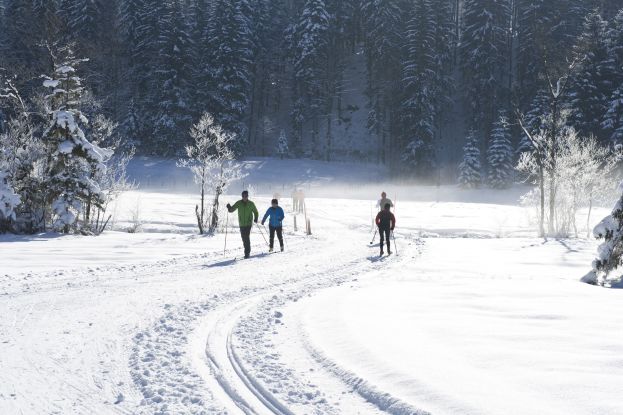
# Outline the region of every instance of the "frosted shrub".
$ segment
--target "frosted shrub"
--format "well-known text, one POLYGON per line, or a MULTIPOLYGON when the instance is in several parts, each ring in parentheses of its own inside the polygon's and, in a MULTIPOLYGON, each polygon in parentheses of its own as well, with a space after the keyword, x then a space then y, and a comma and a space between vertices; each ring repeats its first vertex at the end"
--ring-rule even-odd
POLYGON ((223 130, 220 125, 215 124, 214 119, 209 113, 204 113, 200 120, 191 129, 190 135, 194 140, 194 144, 186 147, 187 158, 179 161, 178 166, 188 168, 192 171, 195 181, 200 187, 200 205, 196 206, 195 210, 199 231, 202 235, 206 230, 211 233, 218 229, 219 219, 219 198, 227 189, 232 182, 244 177, 241 164, 235 161, 235 154, 231 147, 235 139, 234 135, 223 130), (214 196, 210 209, 206 204, 205 198, 208 193, 214 196))
MULTIPOLYGON (((521 203, 527 206, 532 205, 548 224, 549 236, 562 237, 573 235, 578 236, 577 214, 580 208, 589 208, 588 220, 590 223, 590 214, 595 203, 604 199, 605 195, 612 192, 612 176, 620 159, 620 148, 613 151, 599 145, 595 138, 580 138, 573 128, 564 127, 557 138, 555 148, 551 151, 540 153, 548 155, 544 159, 538 160, 539 152, 526 152, 521 155, 517 168, 526 177, 534 178, 534 185, 540 174, 539 169, 544 165, 547 172, 547 179, 537 188, 523 198, 521 203), (541 213, 541 188, 546 206, 555 207, 541 213)), ((534 137, 541 137, 546 133, 542 131, 534 137)))

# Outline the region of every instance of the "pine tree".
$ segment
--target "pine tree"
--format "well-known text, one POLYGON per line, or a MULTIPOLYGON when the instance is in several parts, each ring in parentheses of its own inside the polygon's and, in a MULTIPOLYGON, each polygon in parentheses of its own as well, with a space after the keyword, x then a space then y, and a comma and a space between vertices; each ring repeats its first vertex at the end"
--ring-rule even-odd
POLYGON ((623 84, 615 90, 610 98, 609 107, 604 117, 604 119, 601 125, 604 130, 608 134, 608 138, 611 142, 619 144, 623 143, 623 84))
POLYGON ((517 76, 518 80, 515 92, 518 96, 522 109, 527 109, 538 90, 547 86, 544 82, 546 69, 545 64, 546 60, 550 71, 566 67, 570 58, 570 52, 582 27, 581 21, 591 8, 585 0, 515 0, 517 8, 517 76))
POLYGON ((7 174, 0 169, 0 233, 8 232, 11 228, 11 224, 16 218, 15 212, 21 202, 21 198, 14 190, 8 180, 7 174))
POLYGON ((153 151, 154 147, 149 145, 154 135, 153 125, 156 117, 157 99, 154 92, 156 88, 155 81, 157 68, 154 64, 154 57, 158 56, 158 51, 159 28, 157 12, 161 4, 160 0, 134 0, 133 5, 122 10, 121 20, 124 33, 124 42, 126 46, 129 65, 126 75, 128 80, 129 94, 132 98, 136 110, 142 120, 137 136, 142 143, 141 150, 146 151, 153 151))
POLYGON ((157 69, 154 75, 154 92, 156 99, 153 146, 166 154, 178 154, 191 138, 185 133, 190 128, 191 118, 189 113, 190 97, 191 62, 189 60, 189 52, 192 47, 188 28, 177 3, 162 7, 159 21, 158 56, 156 62, 157 69))
POLYGON ((289 151, 288 140, 285 131, 286 130, 281 130, 280 136, 279 137, 277 149, 277 154, 281 157, 279 158, 283 160, 289 153, 289 151))
MULTIPOLYGON (((587 283, 603 285, 612 280, 620 277, 620 275, 613 276, 612 274, 623 264, 623 196, 621 196, 613 209, 611 214, 603 219, 594 229, 593 233, 596 238, 603 241, 598 250, 598 255, 592 264, 592 269, 582 280, 587 283)), ((619 185, 619 193, 623 193, 623 186, 619 185)))
POLYGON ((312 153, 317 156, 319 151, 318 144, 318 117, 326 99, 328 54, 331 16, 328 14, 324 0, 307 0, 295 30, 294 60, 293 66, 296 90, 300 98, 306 101, 308 111, 306 111, 305 118, 311 121, 312 153))
POLYGON ((234 148, 237 154, 241 153, 244 145, 248 139, 248 129, 245 122, 251 97, 253 54, 252 34, 249 26, 250 22, 248 16, 243 14, 244 2, 233 2, 229 0, 220 0, 216 3, 211 34, 211 42, 215 69, 216 89, 214 97, 217 103, 216 120, 224 129, 236 135, 236 142, 234 148))
POLYGON ((81 80, 76 73, 76 67, 85 60, 75 58, 71 49, 67 48, 61 51, 64 56, 63 60, 55 66, 54 74, 44 81, 44 86, 51 89, 52 93, 46 97, 50 110, 50 122, 44 134, 48 157, 47 174, 49 181, 47 187, 48 197, 55 220, 54 227, 67 233, 76 223, 84 204, 90 202, 100 207, 104 198, 102 190, 92 177, 96 172, 104 172, 106 168, 105 162, 112 154, 89 142, 84 133, 83 126, 89 122, 80 109, 84 88, 81 80))
MULTIPOLYGON (((548 92, 540 88, 534 97, 528 111, 525 116, 525 126, 532 135, 536 135, 540 130, 544 128, 544 121, 548 118, 550 111, 550 97, 548 92)), ((516 153, 519 157, 522 153, 531 152, 534 150, 534 145, 526 135, 522 133, 517 149, 516 153)))
POLYGON ((459 179, 458 177, 459 186, 466 189, 478 188, 482 182, 482 177, 481 154, 479 148, 480 144, 475 130, 471 130, 466 139, 466 143, 463 149, 463 161, 459 166, 459 179))
POLYGON ((204 111, 209 108, 216 109, 216 103, 214 100, 214 94, 216 89, 214 75, 214 60, 210 45, 210 35, 211 29, 210 22, 211 18, 210 13, 210 0, 197 0, 192 3, 189 13, 190 29, 192 44, 191 53, 192 71, 192 84, 199 86, 192 91, 192 106, 191 110, 193 119, 199 118, 204 111))
POLYGON ((34 16, 32 0, 7 0, 4 11, 4 26, 0 34, 3 45, 0 45, 0 48, 4 49, 4 54, 6 61, 17 68, 26 67, 35 60, 35 52, 36 36, 33 37, 32 28, 36 26, 32 16, 34 16))
POLYGON ((494 121, 496 108, 500 105, 505 92, 502 87, 505 76, 507 29, 510 25, 510 12, 508 0, 466 0, 464 6, 464 16, 465 30, 462 36, 462 67, 463 81, 466 85, 465 96, 471 110, 470 123, 471 128, 477 128, 488 134, 494 121))
POLYGON ((488 171, 488 184, 495 189, 506 189, 511 185, 513 178, 513 156, 514 154, 511 142, 511 137, 509 125, 504 111, 500 111, 498 120, 495 124, 487 153, 488 171))
POLYGON ((406 167, 414 174, 420 176, 430 176, 435 165, 435 157, 433 143, 435 131, 434 80, 434 73, 437 68, 434 56, 435 48, 435 27, 432 14, 431 2, 427 0, 416 0, 413 4, 410 20, 407 24, 407 31, 406 58, 403 64, 403 73, 404 97, 401 108, 401 119, 405 152, 402 159, 406 167))
POLYGON ((598 13, 593 12, 586 17, 584 24, 584 29, 575 46, 574 53, 581 61, 580 65, 573 78, 569 94, 572 108, 570 122, 579 133, 585 136, 594 135, 604 142, 606 137, 601 127, 601 123, 608 107, 609 96, 613 87, 611 83, 614 70, 613 63, 610 59, 607 41, 606 24, 598 13))
MULTIPOLYGON (((363 38, 367 60, 369 105, 368 128, 379 139, 379 150, 377 156, 377 162, 387 163, 392 155, 389 143, 398 128, 397 124, 393 125, 392 120, 398 120, 402 97, 400 83, 403 76, 401 62, 402 48, 404 44, 404 36, 405 20, 403 11, 408 9, 406 2, 399 0, 363 0, 361 5, 363 38)), ((403 150, 403 146, 396 146, 397 153, 403 150)))
POLYGON ((615 89, 609 96, 606 111, 601 125, 607 140, 614 142, 619 144, 623 142, 623 9, 616 15, 608 32, 609 58, 613 71, 611 75, 612 83, 615 89))

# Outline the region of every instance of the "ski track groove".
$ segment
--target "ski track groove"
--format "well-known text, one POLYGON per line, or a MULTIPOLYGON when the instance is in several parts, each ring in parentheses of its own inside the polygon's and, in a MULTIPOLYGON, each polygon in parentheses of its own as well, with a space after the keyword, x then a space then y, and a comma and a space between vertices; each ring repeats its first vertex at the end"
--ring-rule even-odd
MULTIPOLYGON (((265 333, 270 333, 273 329, 253 322, 249 328, 246 323, 254 321, 238 314, 219 324, 230 324, 231 330, 219 340, 220 344, 212 345, 210 341, 210 332, 204 341, 207 366, 218 383, 220 391, 214 390, 215 384, 207 387, 210 382, 196 373, 201 371, 188 357, 188 331, 201 326, 201 318, 208 318, 220 308, 234 305, 234 311, 240 303, 258 298, 260 312, 251 314, 269 322, 264 313, 274 308, 276 299, 282 299, 280 304, 308 295, 314 290, 340 284, 378 266, 357 259, 344 263, 337 262, 337 266, 325 259, 322 267, 314 272, 292 277, 286 275, 281 282, 272 283, 262 288, 247 288, 216 297, 212 301, 196 304, 187 303, 180 307, 169 307, 167 311, 154 325, 135 336, 135 346, 130 361, 132 377, 143 395, 140 413, 164 414, 177 412, 202 414, 207 413, 226 413, 233 403, 237 409, 245 413, 257 413, 290 414, 295 413, 287 406, 293 404, 314 405, 315 413, 334 413, 318 388, 297 379, 285 364, 269 365, 257 361, 274 362, 276 358, 270 355, 270 347, 256 347, 248 342, 254 327, 260 333, 258 339, 265 333), (249 363, 259 364, 261 372, 274 374, 278 384, 267 382, 265 376, 258 377, 253 373, 257 366, 249 363), (226 353, 226 359, 217 359, 218 353, 214 348, 219 348, 226 353), (231 402, 217 402, 216 396, 227 398, 231 402), (280 396, 281 389, 287 391, 288 395, 285 399, 280 396), (258 401, 244 397, 250 392, 258 401), (291 294, 284 297, 286 291, 291 294)), ((295 249, 279 255, 296 255, 295 249)), ((252 261, 242 263, 253 266, 252 261)))
MULTIPOLYGON (((298 379, 286 363, 278 361, 278 356, 271 355, 270 336, 279 320, 270 317, 276 308, 320 289, 342 284, 365 272, 380 268, 381 264, 371 263, 358 258, 348 262, 340 262, 341 255, 323 261, 321 270, 309 273, 303 268, 301 273, 261 287, 240 287, 215 295, 206 301, 188 301, 175 305, 165 304, 163 315, 132 338, 133 345, 128 359, 130 375, 142 399, 138 407, 132 409, 122 406, 110 408, 113 412, 160 415, 186 413, 199 415, 229 413, 206 385, 206 380, 196 373, 188 353, 189 333, 196 329, 198 321, 221 307, 255 297, 260 300, 253 314, 239 317, 232 323, 224 344, 219 345, 227 350, 228 364, 237 377, 264 406, 257 411, 251 407, 242 412, 253 413, 293 414, 287 404, 313 405, 314 413, 335 413, 317 386, 298 379), (275 384, 270 378, 253 372, 269 369, 281 383, 275 384), (262 341, 254 344, 248 344, 254 339, 262 341), (257 360, 269 362, 266 366, 257 360), (338 266, 331 265, 334 258, 338 266)), ((105 287, 133 280, 143 283, 150 282, 150 278, 143 279, 142 275, 146 273, 149 277, 168 276, 181 267, 187 273, 206 266, 206 260, 217 266, 224 256, 220 251, 176 257, 161 261, 105 267, 86 268, 51 272, 39 275, 34 272, 0 277, 0 297, 7 296, 75 290, 97 287, 105 287)), ((298 235, 289 235, 290 249, 277 255, 297 255, 296 248, 314 249, 328 242, 316 236, 302 238, 298 235)), ((219 382, 239 410, 241 406, 235 389, 226 391, 229 380, 222 377, 219 382)), ((80 399, 74 405, 93 414, 96 408, 81 405, 80 399)), ((78 391, 80 396, 85 395, 82 385, 66 385, 78 391)), ((20 324, 14 316, 14 324, 23 325, 28 317, 27 312, 20 324)), ((262 250, 262 242, 252 245, 255 251, 262 250)), ((230 256, 242 249, 236 248, 227 251, 230 256)), ((216 362, 212 361, 210 370, 214 376, 216 362)), ((357 389, 366 400, 370 398, 357 389)), ((204 339, 207 355, 208 340, 204 339)))
MULTIPOLYGON (((306 405, 310 400, 318 399, 315 404, 323 409, 319 413, 333 413, 336 409, 329 406, 318 387, 297 379, 296 373, 287 366, 287 362, 278 362, 278 357, 271 353, 274 349, 271 338, 281 323, 282 314, 276 315, 276 311, 290 302, 294 302, 319 290, 351 282, 356 283, 361 275, 369 271, 381 269, 385 266, 378 262, 364 263, 356 259, 333 270, 339 277, 301 281, 299 285, 291 286, 288 292, 282 292, 280 296, 273 296, 262 303, 256 310, 255 314, 243 318, 237 325, 236 335, 240 341, 247 344, 241 349, 246 363, 262 375, 262 380, 273 385, 276 378, 286 384, 278 384, 284 390, 275 394, 284 394, 287 390, 287 396, 282 398, 291 402, 306 405)), ((381 410, 396 415, 404 415, 408 414, 423 415, 427 413, 394 398, 346 371, 339 368, 336 364, 328 365, 326 360, 319 359, 312 349, 305 349, 319 365, 330 373, 334 374, 363 398, 381 410)), ((399 261, 421 255, 423 242, 417 238, 410 245, 416 252, 405 251, 404 257, 394 257, 394 266, 399 261)), ((298 377, 304 377, 303 373, 298 377)))

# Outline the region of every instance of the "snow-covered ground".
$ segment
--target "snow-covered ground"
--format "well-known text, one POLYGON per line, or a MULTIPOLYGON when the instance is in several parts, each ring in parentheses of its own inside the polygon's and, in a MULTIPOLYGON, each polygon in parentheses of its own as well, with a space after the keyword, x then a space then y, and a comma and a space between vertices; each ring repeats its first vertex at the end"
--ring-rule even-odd
MULTIPOLYGON (((414 414, 623 414, 618 382, 623 376, 623 324, 618 317, 623 311, 623 292, 584 285, 578 280, 589 268, 597 243, 587 240, 544 241, 536 237, 529 213, 516 205, 522 187, 505 192, 473 191, 386 183, 384 170, 374 166, 260 159, 246 162, 250 176, 234 186, 224 201, 235 201, 240 188, 250 186, 262 214, 274 193, 282 193, 286 215, 286 252, 269 255, 258 228, 252 234, 254 258, 241 261, 240 239, 235 228, 226 236, 202 237, 195 234, 193 212, 196 201, 190 176, 170 161, 138 159, 130 170, 142 187, 123 196, 114 210, 116 230, 97 237, 45 235, 0 237, 0 414, 193 414, 230 413, 259 414, 414 414), (378 246, 370 244, 374 200, 384 188, 396 200, 398 255, 378 260, 378 246), (305 189, 313 236, 294 231, 289 195, 294 186, 305 189), (126 232, 138 221, 142 232, 126 232)), ((607 210, 601 209, 593 216, 596 222, 607 210)))

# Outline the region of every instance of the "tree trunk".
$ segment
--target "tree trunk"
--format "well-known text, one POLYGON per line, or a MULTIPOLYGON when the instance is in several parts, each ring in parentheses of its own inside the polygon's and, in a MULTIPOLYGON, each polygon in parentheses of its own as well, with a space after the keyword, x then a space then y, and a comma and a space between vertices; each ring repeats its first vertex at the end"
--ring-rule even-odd
POLYGON ((540 198, 540 205, 541 209, 540 214, 540 236, 543 237, 545 236, 545 229, 544 225, 545 219, 545 193, 544 180, 545 182, 544 168, 542 162, 539 171, 539 176, 540 198))
POLYGON ((593 204, 593 200, 592 195, 589 199, 589 203, 587 221, 587 238, 590 238, 591 234, 590 224, 590 220, 592 211, 593 204))

